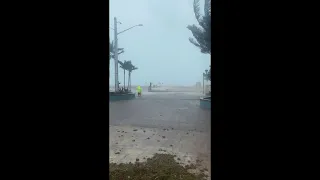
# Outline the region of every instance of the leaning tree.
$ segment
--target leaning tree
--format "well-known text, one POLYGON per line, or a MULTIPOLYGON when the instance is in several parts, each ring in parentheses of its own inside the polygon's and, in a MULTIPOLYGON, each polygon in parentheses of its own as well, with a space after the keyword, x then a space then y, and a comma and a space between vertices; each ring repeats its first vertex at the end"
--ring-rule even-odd
POLYGON ((201 15, 200 13, 199 0, 194 0, 194 10, 195 16, 200 26, 192 25, 187 26, 187 27, 192 33, 194 38, 189 38, 189 41, 201 50, 202 53, 209 54, 211 55, 211 0, 205 0, 204 9, 204 15, 201 15))
POLYGON ((203 73, 204 78, 206 81, 210 81, 210 74, 208 70, 206 68, 205 73, 203 73))
MULTIPOLYGON (((114 53, 115 49, 113 42, 112 40, 111 44, 109 41, 109 79, 110 77, 110 61, 112 57, 114 60, 115 56, 115 51, 114 53)), ((122 48, 118 48, 118 55, 124 53, 124 49, 122 48)))
MULTIPOLYGON (((199 48, 202 53, 211 55, 211 0, 204 0, 204 15, 201 15, 200 10, 199 0, 194 0, 194 4, 193 4, 195 16, 198 22, 199 26, 194 25, 190 25, 186 27, 192 32, 194 38, 189 38, 189 41, 197 47, 199 48)), ((206 72, 206 79, 210 81, 211 81, 211 67, 210 65, 210 70, 206 72)))
POLYGON ((130 61, 128 61, 128 65, 129 63, 128 68, 129 73, 128 82, 128 89, 132 90, 131 89, 131 75, 132 71, 137 70, 135 69, 139 69, 133 65, 132 66, 132 62, 130 61))
POLYGON ((211 81, 211 65, 209 69, 210 70, 205 70, 204 76, 205 74, 205 78, 207 81, 211 81))
POLYGON ((211 80, 211 64, 210 67, 208 74, 208 78, 210 82, 211 80))
MULTIPOLYGON (((111 58, 115 58, 115 51, 114 53, 115 49, 115 48, 113 42, 113 40, 110 44, 109 42, 109 61, 111 58)), ((118 55, 124 53, 124 48, 118 48, 118 55)))
POLYGON ((120 65, 120 69, 121 67, 124 71, 124 82, 123 86, 124 84, 124 90, 125 88, 125 72, 127 69, 128 71, 131 63, 132 62, 128 63, 130 62, 125 60, 124 62, 118 61, 120 65))

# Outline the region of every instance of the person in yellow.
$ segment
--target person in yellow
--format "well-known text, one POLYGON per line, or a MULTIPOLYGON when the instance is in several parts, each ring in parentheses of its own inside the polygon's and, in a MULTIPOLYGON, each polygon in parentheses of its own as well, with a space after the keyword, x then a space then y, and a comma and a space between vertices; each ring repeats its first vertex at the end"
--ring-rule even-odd
POLYGON ((138 85, 136 89, 137 92, 139 97, 141 96, 142 88, 138 85))

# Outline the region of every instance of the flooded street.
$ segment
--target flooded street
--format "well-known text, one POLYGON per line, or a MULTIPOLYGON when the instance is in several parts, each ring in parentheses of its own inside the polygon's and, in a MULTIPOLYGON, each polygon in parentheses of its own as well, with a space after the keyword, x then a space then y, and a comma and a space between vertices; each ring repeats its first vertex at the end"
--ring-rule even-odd
POLYGON ((110 163, 122 163, 135 162, 137 158, 142 162, 156 153, 166 153, 176 155, 175 160, 184 165, 193 163, 205 168, 209 169, 208 175, 210 176, 210 163, 211 155, 210 132, 211 111, 203 110, 199 108, 199 99, 202 94, 197 92, 143 92, 142 97, 137 97, 133 100, 110 102, 110 116, 109 121, 110 137, 109 141, 110 153, 110 163))

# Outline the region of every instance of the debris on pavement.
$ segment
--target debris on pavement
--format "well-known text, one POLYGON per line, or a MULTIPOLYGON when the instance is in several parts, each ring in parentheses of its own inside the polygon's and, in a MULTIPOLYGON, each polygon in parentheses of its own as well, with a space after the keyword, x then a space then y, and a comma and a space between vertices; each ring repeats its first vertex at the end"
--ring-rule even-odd
POLYGON ((183 166, 174 160, 174 156, 167 154, 155 154, 152 158, 148 158, 146 162, 139 162, 139 159, 136 159, 136 162, 134 163, 123 164, 109 163, 109 178, 113 180, 125 179, 129 178, 133 180, 142 180, 159 179, 157 180, 165 179, 176 180, 180 179, 193 180, 206 180, 208 176, 203 172, 205 171, 200 171, 200 173, 192 173, 189 171, 198 167, 194 165, 183 166))

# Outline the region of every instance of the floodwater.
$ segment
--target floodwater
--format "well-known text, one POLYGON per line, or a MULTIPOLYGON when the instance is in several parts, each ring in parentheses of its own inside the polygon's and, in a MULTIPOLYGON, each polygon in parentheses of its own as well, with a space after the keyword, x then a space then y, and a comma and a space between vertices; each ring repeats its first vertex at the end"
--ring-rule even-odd
POLYGON ((143 161, 157 153, 167 153, 175 155, 177 161, 185 165, 193 163, 201 162, 199 168, 206 168, 209 170, 208 175, 210 180, 211 161, 211 143, 210 139, 211 135, 211 111, 199 109, 199 99, 202 95, 201 93, 192 91, 190 89, 183 92, 181 88, 172 89, 172 92, 148 92, 147 88, 143 87, 143 92, 141 97, 137 97, 133 100, 110 102, 110 116, 109 121, 110 137, 109 141, 110 153, 110 162, 119 163, 126 163, 130 162, 134 163, 137 158, 143 161))

